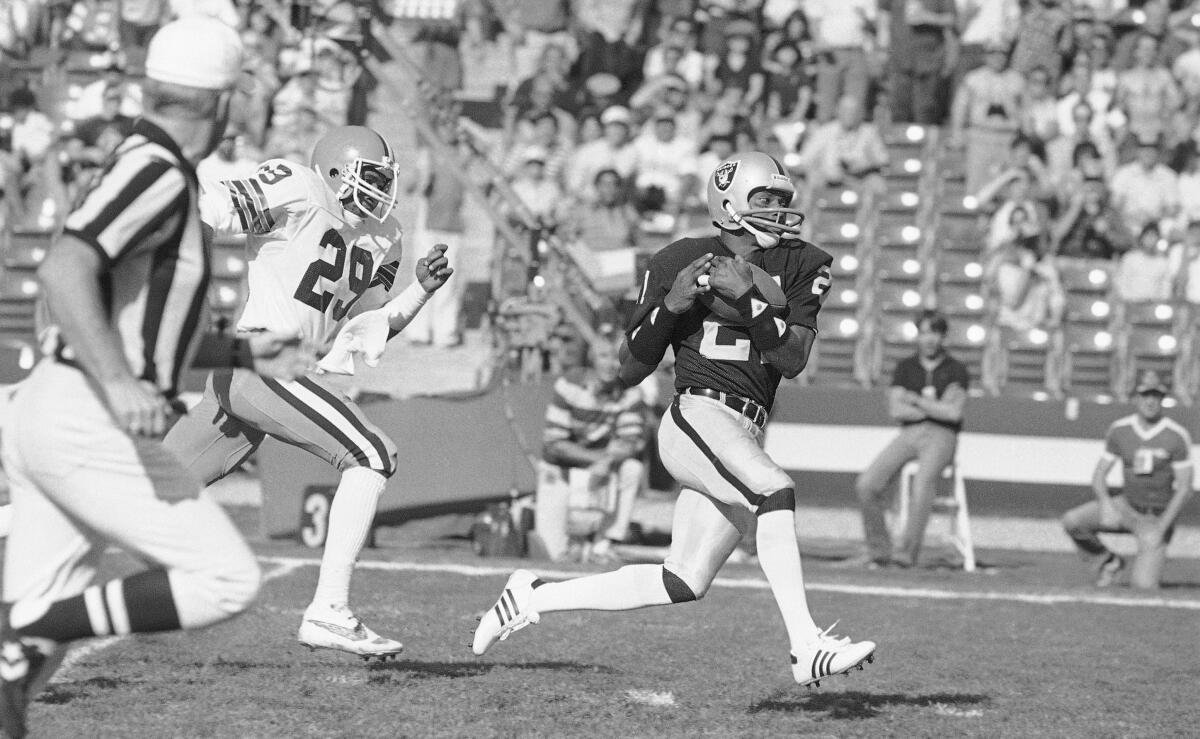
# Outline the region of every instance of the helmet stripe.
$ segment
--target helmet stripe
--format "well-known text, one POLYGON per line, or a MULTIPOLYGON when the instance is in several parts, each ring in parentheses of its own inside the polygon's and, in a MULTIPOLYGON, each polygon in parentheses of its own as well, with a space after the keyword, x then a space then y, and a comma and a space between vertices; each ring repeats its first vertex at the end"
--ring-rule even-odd
POLYGON ((782 175, 789 176, 788 172, 784 166, 779 160, 772 156, 767 156, 774 164, 777 170, 777 173, 782 175))

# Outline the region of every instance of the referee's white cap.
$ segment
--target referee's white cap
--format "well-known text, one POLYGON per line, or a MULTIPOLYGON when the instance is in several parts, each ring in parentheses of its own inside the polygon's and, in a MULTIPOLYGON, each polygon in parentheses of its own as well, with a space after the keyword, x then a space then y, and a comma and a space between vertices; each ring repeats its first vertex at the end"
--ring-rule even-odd
POLYGON ((210 16, 196 14, 186 16, 162 26, 151 39, 146 56, 146 77, 157 81, 204 89, 219 90, 232 87, 240 77, 242 66, 242 44, 238 33, 228 25, 210 16))

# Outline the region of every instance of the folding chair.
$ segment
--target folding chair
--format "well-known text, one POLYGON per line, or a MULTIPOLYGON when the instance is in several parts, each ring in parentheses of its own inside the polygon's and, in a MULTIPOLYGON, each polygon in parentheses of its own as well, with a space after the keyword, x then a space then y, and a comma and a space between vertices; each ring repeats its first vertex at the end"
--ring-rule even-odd
MULTIPOLYGON (((976 566, 964 481, 960 471, 954 462, 943 468, 931 507, 931 520, 937 512, 948 516, 948 532, 944 537, 963 558, 963 569, 967 572, 975 572, 976 566)), ((908 521, 912 482, 919 467, 914 460, 902 467, 894 528, 902 532, 908 521)))

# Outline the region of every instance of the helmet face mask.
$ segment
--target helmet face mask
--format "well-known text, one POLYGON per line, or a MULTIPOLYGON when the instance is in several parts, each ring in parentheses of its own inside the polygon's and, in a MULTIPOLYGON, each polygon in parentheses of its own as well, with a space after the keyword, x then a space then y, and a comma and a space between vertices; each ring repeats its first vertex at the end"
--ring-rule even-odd
POLYGON ((343 126, 331 130, 317 142, 313 151, 311 165, 325 181, 348 212, 360 216, 369 216, 379 221, 385 221, 396 204, 398 189, 398 166, 386 141, 372 129, 359 126, 343 126))
POLYGON ((795 198, 795 187, 782 164, 763 152, 747 152, 734 155, 717 167, 709 179, 707 191, 710 216, 717 227, 730 232, 745 231, 753 235, 760 248, 772 248, 782 241, 799 239, 805 215, 798 210, 789 207, 795 198), (770 200, 756 208, 755 196, 764 191, 776 196, 781 205, 769 206, 770 200))

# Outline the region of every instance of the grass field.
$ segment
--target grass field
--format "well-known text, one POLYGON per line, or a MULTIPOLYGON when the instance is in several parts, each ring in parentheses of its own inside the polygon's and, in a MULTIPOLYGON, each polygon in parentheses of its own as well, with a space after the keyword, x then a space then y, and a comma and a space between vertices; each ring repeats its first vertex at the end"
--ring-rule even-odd
POLYGON ((812 608, 822 625, 840 619, 836 632, 879 642, 876 663, 810 691, 792 684, 782 624, 757 566, 727 566, 705 600, 689 605, 624 613, 552 614, 476 659, 467 647, 478 614, 493 603, 508 571, 531 562, 476 558, 465 541, 413 525, 387 531, 356 575, 355 608, 378 631, 404 640, 407 652, 397 662, 365 664, 349 656, 300 648, 293 635, 316 580, 316 553, 285 542, 255 542, 269 579, 254 610, 234 621, 200 633, 146 636, 94 642, 77 651, 30 712, 31 737, 468 737, 922 736, 1196 736, 1200 717, 1200 560, 1173 561, 1167 574, 1171 586, 1153 596, 1089 587, 1081 564, 1067 556, 984 551, 991 575, 939 570, 868 572, 839 569, 824 550, 805 550, 812 608))

